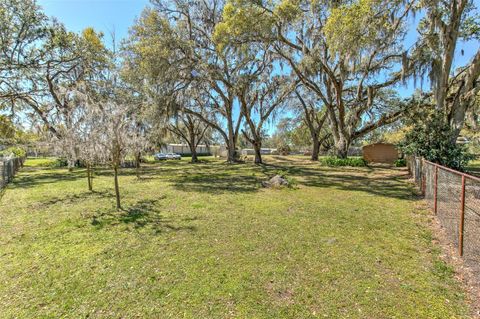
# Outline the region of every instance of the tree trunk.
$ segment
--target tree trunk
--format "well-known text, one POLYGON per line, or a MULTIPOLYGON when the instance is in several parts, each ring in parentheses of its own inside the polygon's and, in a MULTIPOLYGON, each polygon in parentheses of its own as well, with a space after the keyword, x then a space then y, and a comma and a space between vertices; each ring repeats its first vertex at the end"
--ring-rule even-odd
POLYGON ((91 166, 90 163, 87 163, 87 173, 88 187, 89 191, 93 191, 92 174, 91 170, 91 166))
POLYGON ((313 140, 313 147, 311 156, 311 160, 313 161, 317 161, 319 160, 320 146, 320 142, 317 136, 315 135, 316 136, 312 136, 313 140))
POLYGON ((75 166, 75 159, 71 158, 68 158, 67 161, 67 166, 69 171, 72 172, 75 166))
POLYGON ((140 179, 140 170, 141 166, 139 165, 141 165, 140 160, 141 162, 141 154, 142 153, 138 152, 135 157, 135 161, 136 175, 137 179, 140 179))
POLYGON ((454 100, 453 104, 450 108, 452 113, 450 123, 449 123, 453 131, 452 143, 455 144, 460 133, 464 126, 468 108, 474 103, 476 94, 477 80, 480 75, 480 50, 478 50, 468 69, 466 74, 456 94, 459 98, 454 100))
POLYGON ((463 13, 463 9, 459 9, 461 10, 453 13, 449 24, 444 26, 442 42, 444 50, 441 61, 436 61, 441 66, 434 66, 439 69, 437 70, 439 73, 436 81, 435 90, 436 106, 437 110, 444 110, 448 89, 449 80, 455 53, 460 25, 460 21, 463 13))
POLYGON ((227 146, 227 153, 228 151, 227 158, 227 162, 229 163, 233 163, 237 162, 237 152, 235 148, 235 146, 230 144, 230 145, 227 146))
POLYGON ((198 161, 198 156, 196 151, 196 147, 192 146, 190 147, 191 151, 191 162, 193 163, 197 163, 198 161))
POLYGON ((228 135, 227 145, 228 153, 227 162, 230 163, 236 163, 238 160, 238 156, 236 148, 236 139, 234 125, 231 117, 230 115, 227 121, 228 135))
POLYGON ((480 131, 480 117, 479 115, 472 112, 470 116, 471 117, 470 122, 471 120, 471 126, 474 131, 480 131))
POLYGON ((339 158, 347 158, 348 154, 349 146, 350 148, 350 143, 344 137, 340 137, 340 139, 339 140, 335 142, 335 155, 339 158))
POLYGON ((229 134, 227 142, 227 162, 230 163, 236 163, 238 160, 238 155, 237 153, 235 140, 233 134, 229 134))
POLYGON ((79 151, 77 147, 73 145, 69 145, 68 147, 69 147, 67 155, 67 159, 68 169, 70 172, 73 171, 73 170, 78 162, 78 153, 79 151))
POLYGON ((114 165, 114 182, 115 186, 116 202, 116 206, 117 210, 120 210, 121 208, 120 195, 118 179, 118 165, 114 165))
POLYGON ((261 142, 257 140, 253 143, 252 143, 254 148, 255 154, 255 161, 254 159, 255 164, 261 164, 263 163, 261 153, 261 142))
POLYGON ((191 162, 194 163, 198 162, 198 157, 196 148, 196 144, 195 137, 191 135, 191 139, 188 145, 190 149, 191 157, 191 162))

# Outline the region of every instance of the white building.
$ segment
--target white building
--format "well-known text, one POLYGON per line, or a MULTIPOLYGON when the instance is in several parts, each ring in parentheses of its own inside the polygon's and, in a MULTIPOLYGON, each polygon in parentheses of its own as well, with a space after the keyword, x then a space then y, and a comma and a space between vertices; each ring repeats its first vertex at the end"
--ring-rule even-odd
MULTIPOLYGON (((277 149, 275 148, 261 148, 260 151, 261 155, 277 155, 278 153, 277 149)), ((242 155, 255 155, 255 150, 253 149, 249 149, 245 148, 247 149, 242 149, 241 152, 242 155)))
MULTIPOLYGON (((161 147, 160 152, 163 153, 174 153, 182 155, 186 155, 191 153, 189 146, 186 144, 168 144, 166 145, 161 147)), ((205 145, 198 145, 196 149, 198 155, 211 155, 211 150, 205 145)))

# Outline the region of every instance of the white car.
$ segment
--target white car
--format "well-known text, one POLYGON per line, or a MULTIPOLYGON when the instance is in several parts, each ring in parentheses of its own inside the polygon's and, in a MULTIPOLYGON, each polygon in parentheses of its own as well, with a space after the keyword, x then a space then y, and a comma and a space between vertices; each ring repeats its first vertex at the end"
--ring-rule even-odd
POLYGON ((181 160, 181 155, 174 153, 168 153, 167 155, 166 153, 166 158, 168 159, 177 160, 181 160))
POLYGON ((167 160, 167 155, 162 153, 158 153, 154 155, 154 159, 157 160, 167 160))

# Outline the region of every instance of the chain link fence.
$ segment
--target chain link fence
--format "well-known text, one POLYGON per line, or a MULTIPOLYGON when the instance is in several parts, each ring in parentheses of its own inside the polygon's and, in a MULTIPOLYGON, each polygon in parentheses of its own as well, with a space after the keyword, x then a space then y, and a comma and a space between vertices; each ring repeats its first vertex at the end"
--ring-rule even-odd
POLYGON ((13 178, 19 169, 23 166, 25 159, 26 158, 14 157, 16 158, 4 159, 0 158, 0 190, 4 188, 8 183, 12 181, 13 178))
POLYGON ((412 157, 408 159, 408 167, 413 178, 422 191, 429 206, 437 217, 448 239, 458 250, 458 254, 464 257, 466 264, 480 274, 480 178, 456 171, 448 168, 419 158, 412 157))

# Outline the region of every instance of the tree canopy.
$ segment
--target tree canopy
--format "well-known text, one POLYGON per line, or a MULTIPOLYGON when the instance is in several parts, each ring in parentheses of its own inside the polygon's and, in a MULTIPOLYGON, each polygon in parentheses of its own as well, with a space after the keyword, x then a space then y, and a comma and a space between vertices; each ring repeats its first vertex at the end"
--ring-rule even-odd
MULTIPOLYGON (((472 61, 455 69, 455 57, 460 41, 478 40, 480 33, 477 8, 471 0, 434 1, 426 0, 356 0, 352 1, 300 0, 249 1, 245 0, 168 1, 152 0, 131 28, 128 36, 119 47, 107 45, 102 33, 89 27, 78 33, 70 31, 58 21, 45 15, 34 0, 4 0, 0 7, 0 34, 2 54, 0 58, 0 110, 11 118, 29 118, 35 126, 60 142, 71 165, 82 155, 79 145, 89 139, 82 133, 92 105, 101 110, 107 105, 127 105, 125 119, 136 133, 127 138, 136 140, 131 150, 138 159, 143 150, 158 144, 160 137, 170 130, 191 145, 198 144, 207 130, 210 136, 219 135, 227 150, 227 160, 232 163, 238 159, 239 139, 245 140, 256 151, 256 163, 262 163, 261 148, 274 125, 281 119, 296 118, 300 142, 307 135, 312 151, 312 160, 317 160, 321 146, 330 147, 337 156, 345 158, 351 145, 403 119, 417 105, 399 94, 399 87, 411 81, 425 81, 431 84, 425 102, 441 112, 444 126, 451 130, 449 145, 454 145, 462 129, 478 129, 478 80, 480 73, 480 50, 470 53, 472 61), (407 45, 406 36, 416 33, 415 41, 407 45)), ((2 126, 7 136, 9 123, 3 121, 2 126)))

